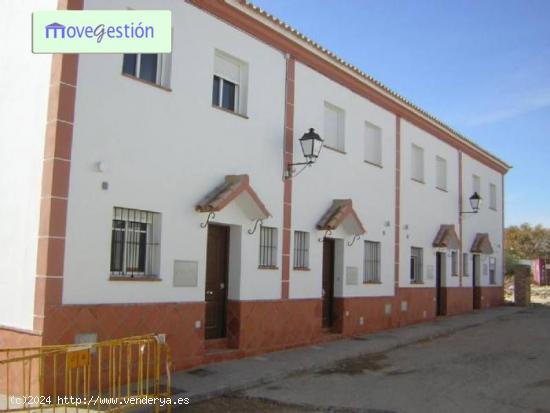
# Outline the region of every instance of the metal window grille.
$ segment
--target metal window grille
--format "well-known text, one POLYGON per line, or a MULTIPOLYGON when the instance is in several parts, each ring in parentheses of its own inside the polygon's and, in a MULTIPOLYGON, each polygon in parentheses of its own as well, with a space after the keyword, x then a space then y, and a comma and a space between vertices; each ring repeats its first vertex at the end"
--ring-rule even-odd
POLYGON ((464 278, 469 276, 469 264, 468 266, 469 261, 469 257, 468 253, 463 253, 462 269, 464 278))
POLYGON ((423 270, 423 252, 422 248, 411 247, 411 251, 410 274, 410 278, 411 282, 416 283, 421 283, 423 279, 422 268, 423 270))
POLYGON ((496 284, 496 258, 492 257, 490 257, 489 262, 489 283, 492 284, 496 284))
POLYGON ((260 241, 259 264, 260 267, 276 267, 277 261, 277 229, 269 227, 261 226, 260 233, 260 241))
POLYGON ((380 282, 381 254, 380 242, 364 241, 364 282, 380 282))
POLYGON ((458 276, 458 267, 459 269, 458 262, 458 255, 457 251, 452 251, 451 254, 451 262, 452 276, 458 276))
POLYGON ((294 269, 304 269, 309 268, 309 233, 300 231, 295 231, 294 244, 294 269))
POLYGON ((146 211, 122 208, 115 207, 112 225, 111 254, 111 266, 110 264, 111 275, 135 277, 133 276, 145 276, 158 275, 158 258, 160 245, 157 241, 157 227, 160 214, 146 211))

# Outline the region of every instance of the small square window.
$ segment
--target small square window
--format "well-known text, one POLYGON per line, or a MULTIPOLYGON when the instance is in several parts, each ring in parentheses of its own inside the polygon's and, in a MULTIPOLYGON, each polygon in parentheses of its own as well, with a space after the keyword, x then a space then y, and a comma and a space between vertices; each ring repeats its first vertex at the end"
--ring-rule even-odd
POLYGON ((379 166, 382 166, 382 130, 378 127, 367 122, 365 124, 364 138, 365 140, 365 148, 364 160, 369 163, 379 166))
POLYGON ((365 241, 364 244, 364 283, 376 283, 380 282, 381 278, 381 250, 379 242, 365 241))
POLYGON ((453 276, 457 276, 459 275, 458 271, 459 273, 458 252, 456 251, 452 251, 451 254, 451 275, 453 276))
POLYGON ((447 189, 447 162, 444 158, 437 156, 436 159, 436 188, 446 191, 447 189))
POLYGON ((477 175, 474 174, 472 177, 472 190, 473 194, 475 192, 479 194, 481 197, 481 178, 477 175))
POLYGON ((423 248, 411 247, 410 268, 410 279, 411 283, 415 283, 420 284, 423 282, 423 248))
POLYGON ((301 231, 295 231, 294 236, 294 269, 309 269, 309 233, 301 231))
POLYGON ((110 267, 111 275, 133 277, 158 275, 159 271, 160 235, 160 214, 153 212, 115 207, 112 223, 111 248, 111 262, 110 267))
POLYGON ((497 188, 495 184, 491 183, 489 186, 489 194, 490 192, 489 201, 489 208, 493 210, 497 210, 497 188))
POLYGON ((345 132, 344 128, 345 116, 345 112, 341 109, 325 101, 324 110, 324 146, 343 152, 345 151, 345 132))
POLYGON ((215 51, 212 97, 212 105, 233 112, 244 115, 246 114, 246 107, 247 95, 246 97, 248 74, 248 65, 245 63, 221 51, 215 51))
POLYGON ((496 284, 496 258, 494 257, 490 257, 489 260, 489 283, 492 285, 496 284))
POLYGON ((170 88, 171 66, 171 54, 124 54, 122 72, 127 75, 133 76, 143 80, 166 88, 170 88))
POLYGON ((469 257, 468 253, 463 253, 462 258, 462 268, 464 278, 469 276, 469 257))
POLYGON ((260 233, 260 241, 259 264, 259 268, 275 268, 277 265, 277 229, 269 227, 261 226, 260 233))
POLYGON ((419 182, 424 183, 424 149, 414 144, 412 144, 411 149, 411 179, 419 182))

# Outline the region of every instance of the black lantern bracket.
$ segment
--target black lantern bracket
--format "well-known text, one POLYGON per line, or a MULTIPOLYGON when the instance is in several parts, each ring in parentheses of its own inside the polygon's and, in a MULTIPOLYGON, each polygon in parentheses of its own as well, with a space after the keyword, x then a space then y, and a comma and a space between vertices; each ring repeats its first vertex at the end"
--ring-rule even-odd
POLYGON ((361 235, 355 234, 352 240, 347 242, 347 245, 350 247, 357 241, 361 238, 361 235))
POLYGON ((297 176, 302 172, 308 167, 309 167, 315 162, 313 161, 307 161, 309 162, 294 163, 288 164, 287 169, 286 169, 284 178, 287 179, 293 178, 297 176), (295 166, 304 166, 300 170, 296 172, 295 166))
POLYGON ((257 219, 254 224, 253 228, 247 230, 248 234, 253 235, 256 231, 259 224, 260 228, 263 224, 263 220, 261 219, 257 219))
POLYGON ((206 228, 210 222, 214 219, 215 219, 215 213, 210 211, 205 222, 201 223, 200 226, 202 228, 206 228))
POLYGON ((327 238, 331 236, 332 235, 332 231, 329 229, 327 230, 326 230, 324 235, 322 235, 324 236, 318 239, 319 242, 323 242, 325 238, 327 238))

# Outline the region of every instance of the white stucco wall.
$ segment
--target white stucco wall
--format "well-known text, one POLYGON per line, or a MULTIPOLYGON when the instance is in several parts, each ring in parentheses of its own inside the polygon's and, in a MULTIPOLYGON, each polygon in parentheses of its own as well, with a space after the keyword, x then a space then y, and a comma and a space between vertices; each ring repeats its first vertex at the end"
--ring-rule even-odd
POLYGON ((322 242, 317 241, 325 232, 315 230, 317 222, 331 205, 333 199, 352 199, 354 208, 368 232, 351 246, 346 245, 354 236, 342 229, 333 232, 332 237, 344 240, 343 265, 338 267, 335 276, 335 296, 392 296, 394 288, 395 172, 395 116, 365 99, 302 64, 296 63, 294 146, 295 162, 303 161, 298 139, 312 126, 323 137, 324 119, 324 101, 330 102, 345 111, 345 154, 324 148, 317 163, 294 179, 292 220, 293 230, 311 231, 310 244, 310 271, 295 271, 291 269, 290 298, 320 297, 322 284, 322 242), (364 240, 381 242, 381 284, 363 284, 364 240), (382 168, 364 162, 364 127, 366 121, 382 128, 382 168), (358 285, 345 285, 345 267, 358 267, 358 285), (388 220, 391 226, 384 227, 388 220))
MULTIPOLYGON (((463 240, 464 252, 469 252, 469 277, 463 279, 463 285, 472 286, 472 256, 470 249, 477 233, 488 233, 494 252, 491 256, 496 258, 496 285, 503 285, 503 248, 502 241, 503 237, 502 204, 503 194, 502 189, 502 178, 500 174, 468 156, 463 154, 463 172, 464 210, 471 210, 468 199, 474 191, 472 175, 480 176, 481 183, 481 193, 482 201, 479 213, 475 214, 465 214, 463 224, 463 240), (491 183, 496 185, 497 191, 497 210, 489 209, 489 187, 491 183)), ((490 286, 488 268, 490 255, 481 255, 481 278, 477 285, 490 286), (484 266, 488 267, 484 273, 484 266)))
MULTIPOLYGON (((199 200, 223 181, 225 174, 248 174, 252 185, 272 215, 264 224, 279 228, 279 267, 280 261, 283 196, 282 168, 284 113, 285 58, 281 53, 184 2, 158 1, 152 6, 150 1, 113 2, 107 1, 86 1, 85 8, 108 9, 139 8, 172 9, 173 41, 171 93, 122 76, 122 54, 80 55, 69 199, 63 298, 63 303, 110 303, 204 301, 206 230, 199 227, 207 215, 195 212, 194 207, 199 200), (114 206, 147 210, 162 214, 160 282, 109 282, 111 226, 114 206), (214 53, 217 48, 249 64, 248 119, 211 107, 214 53), (198 287, 173 287, 173 260, 198 260, 198 287), (103 173, 96 172, 94 166, 100 160, 106 165, 103 173), (105 180, 109 185, 108 191, 100 188, 105 180)), ((215 222, 233 225, 233 236, 240 227, 241 247, 240 279, 229 279, 229 297, 237 299, 278 299, 281 294, 281 270, 258 270, 259 230, 252 236, 246 231, 254 225, 234 203, 216 215, 215 222)), ((230 274, 237 273, 233 261, 230 274)))
MULTIPOLYGON (((204 301, 206 233, 199 225, 207 216, 193 211, 197 202, 222 181, 226 174, 249 174, 251 184, 273 216, 263 224, 278 229, 278 269, 258 270, 259 232, 247 234, 253 223, 235 202, 216 215, 214 222, 231 226, 228 298, 253 301, 281 298, 281 265, 283 198, 283 161, 285 57, 278 51, 190 5, 166 0, 155 2, 154 9, 170 8, 173 14, 174 43, 170 92, 121 76, 122 55, 81 55, 79 65, 68 216, 63 297, 64 304, 204 301), (109 282, 111 225, 114 206, 154 211, 162 215, 160 282, 109 282), (215 49, 248 63, 248 84, 247 119, 224 112, 210 106, 215 49), (194 287, 172 287, 174 260, 198 261, 198 285, 194 287), (97 172, 95 165, 101 161, 105 171, 97 172), (108 190, 102 190, 102 182, 108 182, 108 190)), ((310 232, 309 271, 292 270, 294 233, 291 238, 290 298, 321 298, 322 276, 322 233, 315 225, 334 200, 350 198, 368 233, 349 247, 353 234, 341 228, 333 233, 340 251, 335 274, 335 295, 347 297, 368 296, 392 296, 394 289, 396 116, 303 65, 296 62, 294 162, 302 161, 298 138, 312 126, 323 136, 325 100, 345 110, 345 154, 324 148, 317 163, 293 180, 292 229, 310 232), (363 284, 364 240, 381 242, 381 284, 363 284), (382 129, 382 168, 364 162, 364 126, 366 121, 382 129), (345 274, 348 266, 358 269, 358 285, 346 285, 345 274)), ((401 129, 401 221, 400 286, 409 287, 410 246, 424 248, 424 287, 435 286, 435 250, 431 244, 441 224, 458 225, 458 150, 402 120, 401 129), (424 148, 425 184, 410 180, 410 150, 412 142, 424 148), (447 192, 435 188, 435 156, 447 159, 447 192), (428 277, 430 265, 434 276, 428 277)), ((488 232, 501 230, 500 223, 484 212, 465 220, 465 246, 486 225, 488 232), (485 216, 490 220, 479 226, 485 216)), ((465 157, 464 176, 478 171, 488 195, 488 178, 500 187, 499 174, 465 157)), ((109 2, 105 0, 86 1, 86 8, 151 8, 150 1, 109 2)), ((458 286, 458 277, 452 277, 449 253, 443 286, 458 286)), ((470 180, 465 178, 466 199, 470 180)))
MULTIPOLYGON (((459 154, 457 150, 433 136, 406 121, 401 120, 401 228, 400 243, 401 247, 400 260, 400 287, 435 287, 436 267, 436 250, 433 246, 433 242, 441 225, 455 225, 456 234, 459 235, 459 213, 458 209, 459 191, 459 154), (410 257, 411 247, 423 248, 423 284, 411 284, 410 279, 410 257), (411 149, 414 144, 424 149, 424 184, 411 179, 411 149), (444 158, 447 162, 447 191, 442 191, 436 187, 436 155, 444 158)), ((451 262, 450 251, 445 251, 447 260, 446 273, 442 280, 442 286, 454 287, 459 285, 459 277, 451 275, 451 262)))
MULTIPOLYGON (((34 55, 31 51, 31 13, 37 6, 36 2, 26 1, 5 1, 0 4, 0 52, 3 57, 0 61, 0 152, 0 191, 2 195, 0 203, 0 248, 2 252, 0 263, 0 290, 2 294, 0 301, 0 325, 32 330, 33 322, 34 294, 42 167, 51 65, 51 55, 34 55)), ((40 3, 40 9, 55 9, 57 1, 44 1, 40 3)))

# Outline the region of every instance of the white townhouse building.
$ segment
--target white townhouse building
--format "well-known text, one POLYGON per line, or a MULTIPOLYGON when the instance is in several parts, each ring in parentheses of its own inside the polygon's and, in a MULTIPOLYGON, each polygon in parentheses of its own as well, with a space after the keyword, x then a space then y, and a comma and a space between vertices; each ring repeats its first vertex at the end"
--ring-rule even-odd
POLYGON ((156 332, 167 334, 177 368, 185 368, 226 357, 235 357, 387 329, 497 305, 503 303, 503 257, 504 177, 510 166, 353 66, 249 3, 235 0, 131 0, 115 2, 104 0, 43 0, 41 9, 171 9, 174 46, 171 55, 138 54, 34 55, 29 51, 31 1, 2 5, 0 32, 12 41, 2 44, 6 57, 0 79, 0 157, 1 161, 0 244, 5 257, 0 264, 0 346, 72 343, 156 332), (299 139, 311 129, 325 141, 317 161, 309 167, 288 165, 305 162, 299 139))

